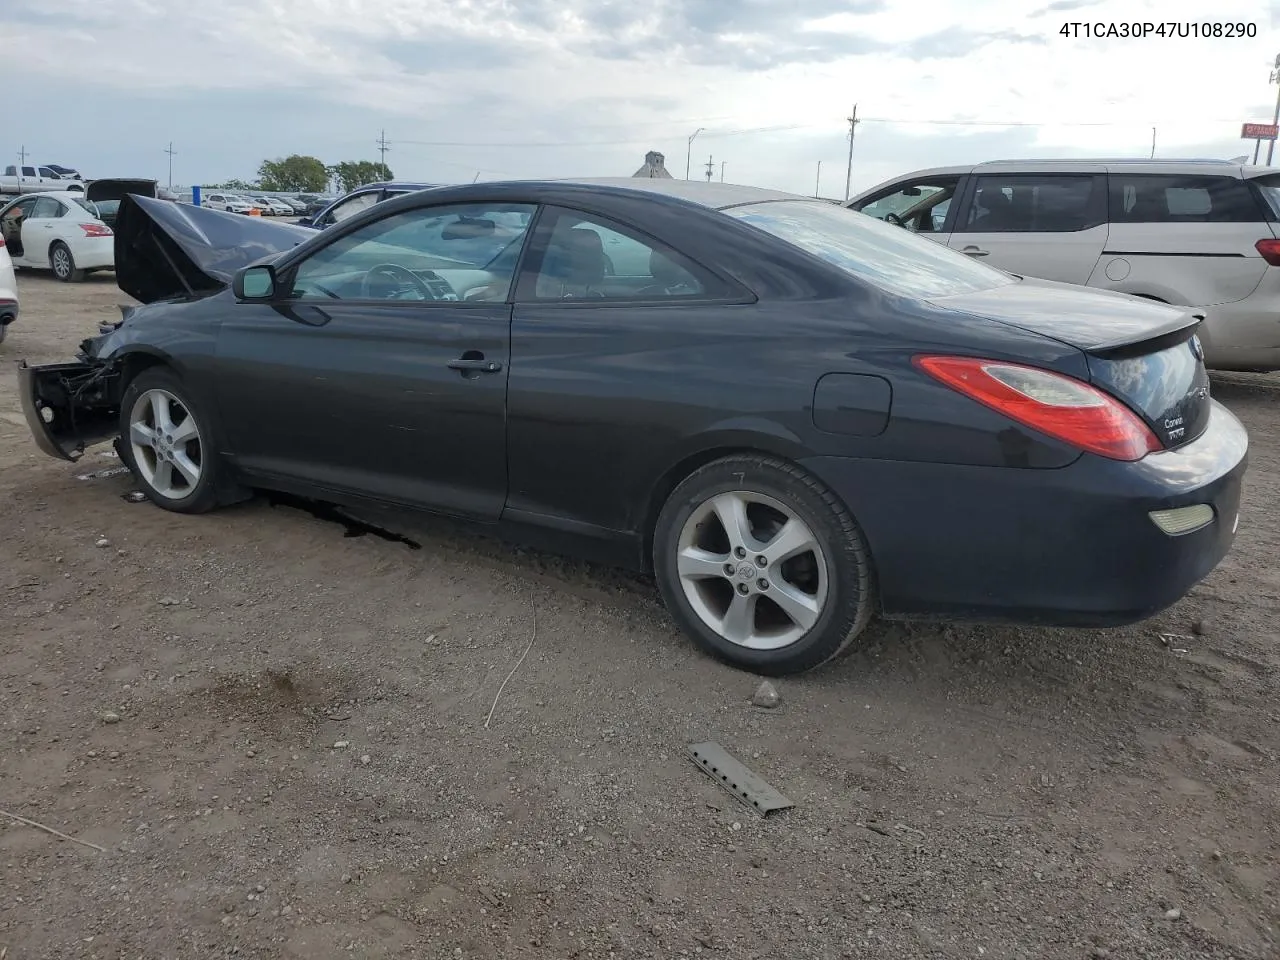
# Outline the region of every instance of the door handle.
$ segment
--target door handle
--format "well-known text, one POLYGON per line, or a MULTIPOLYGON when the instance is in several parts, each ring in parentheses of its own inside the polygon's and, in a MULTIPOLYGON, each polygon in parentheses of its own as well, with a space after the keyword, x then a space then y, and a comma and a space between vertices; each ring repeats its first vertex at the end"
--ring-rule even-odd
POLYGON ((980 248, 974 245, 968 245, 963 248, 961 252, 968 256, 977 257, 981 257, 989 255, 989 251, 980 248))
POLYGON ((450 369, 462 371, 472 371, 488 373, 495 373, 501 371, 503 365, 497 361, 480 358, 470 358, 464 357, 449 361, 447 365, 450 369))

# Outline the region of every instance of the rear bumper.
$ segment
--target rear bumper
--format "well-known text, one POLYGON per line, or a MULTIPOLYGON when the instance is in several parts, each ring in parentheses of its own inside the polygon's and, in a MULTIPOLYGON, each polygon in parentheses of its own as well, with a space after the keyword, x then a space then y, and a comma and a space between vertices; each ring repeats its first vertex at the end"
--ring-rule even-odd
POLYGON ((81 269, 97 269, 112 268, 114 264, 114 240, 113 236, 86 238, 77 244, 73 252, 75 257, 77 267, 81 269))
POLYGON ((1110 626, 1141 621, 1178 601, 1220 563, 1234 540, 1249 438, 1239 420, 1214 401, 1209 426, 1199 439, 1177 450, 1153 454, 1134 464, 1085 455, 1067 467, 1050 471, 814 457, 803 463, 844 498, 866 533, 877 570, 883 611, 887 616, 938 617, 1065 626, 1110 626), (1215 517, 1206 527, 1173 537, 1155 526, 1150 511, 1209 503, 1215 517))
POLYGON ((1199 331, 1205 350, 1206 367, 1219 370, 1266 371, 1280 370, 1280 296, 1265 295, 1261 286, 1255 294, 1244 300, 1205 308, 1206 318, 1199 331))

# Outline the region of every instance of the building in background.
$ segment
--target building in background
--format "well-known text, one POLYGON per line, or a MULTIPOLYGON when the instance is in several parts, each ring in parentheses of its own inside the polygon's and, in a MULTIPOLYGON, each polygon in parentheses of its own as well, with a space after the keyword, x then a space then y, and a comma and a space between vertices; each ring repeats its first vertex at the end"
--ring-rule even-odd
POLYGON ((665 159, 662 153, 655 151, 649 151, 645 156, 645 164, 631 176, 635 178, 647 178, 674 179, 665 167, 665 159))

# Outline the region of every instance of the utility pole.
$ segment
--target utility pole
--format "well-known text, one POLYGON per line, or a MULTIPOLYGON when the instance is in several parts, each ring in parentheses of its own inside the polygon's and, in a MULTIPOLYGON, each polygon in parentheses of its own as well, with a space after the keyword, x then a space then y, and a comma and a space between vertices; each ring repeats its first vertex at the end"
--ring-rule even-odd
POLYGON ((1152 134, 1151 159, 1154 159, 1154 157, 1156 146, 1156 142, 1157 128, 1153 126, 1152 130, 1152 134))
POLYGON ((380 175, 384 180, 387 179, 387 168, 385 160, 385 154, 389 148, 389 144, 385 137, 385 128, 380 133, 380 137, 376 142, 380 151, 380 164, 381 170, 380 175))
POLYGON ((725 161, 721 161, 720 168, 720 182, 723 183, 724 181, 725 161))
MULTIPOLYGON (((1269 83, 1275 82, 1280 86, 1280 55, 1277 55, 1274 64, 1275 69, 1271 74, 1269 78, 1269 83)), ((1275 111, 1273 117, 1273 126, 1280 123, 1280 89, 1277 90, 1277 101, 1275 111)), ((1269 141, 1267 155, 1267 166, 1271 167, 1275 142, 1274 138, 1269 141)))
POLYGON ((164 152, 168 155, 168 186, 170 191, 172 191, 173 185, 173 156, 175 155, 172 140, 164 152))
POLYGON ((710 154, 706 166, 706 178, 709 184, 713 178, 713 170, 714 166, 712 156, 711 158, 710 154))
POLYGON ((694 140, 705 128, 699 128, 687 138, 686 169, 686 180, 690 180, 691 168, 691 148, 694 140))
POLYGON ((815 190, 814 197, 819 199, 820 193, 820 181, 822 161, 820 159, 817 163, 817 171, 815 181, 815 190))
POLYGON ((847 118, 850 125, 849 134, 849 145, 846 178, 845 201, 849 200, 850 194, 852 165, 855 134, 858 121, 857 116, 857 104, 854 103, 851 116, 847 118))
POLYGON ((21 146, 18 155, 20 161, 20 165, 24 165, 27 154, 25 150, 25 146, 21 146))

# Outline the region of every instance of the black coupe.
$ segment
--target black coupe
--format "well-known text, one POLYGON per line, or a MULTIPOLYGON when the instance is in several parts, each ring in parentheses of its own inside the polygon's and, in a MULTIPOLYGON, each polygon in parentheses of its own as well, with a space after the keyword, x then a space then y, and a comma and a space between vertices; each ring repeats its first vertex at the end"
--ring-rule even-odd
POLYGON ((75 459, 86 444, 112 438, 154 504, 176 512, 202 512, 266 487, 336 504, 427 510, 495 525, 567 552, 652 572, 674 619, 707 651, 742 667, 772 675, 815 667, 846 649, 874 614, 1107 626, 1140 620, 1177 601, 1224 557, 1234 537, 1247 451, 1246 431, 1210 394, 1192 311, 1008 275, 884 223, 824 202, 755 188, 661 180, 484 183, 423 191, 384 201, 321 233, 147 198, 128 197, 116 217, 118 284, 144 304, 84 345, 77 361, 22 368, 23 403, 37 444, 50 455, 75 459))

